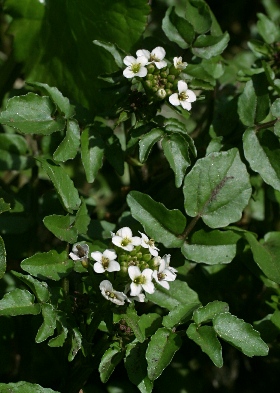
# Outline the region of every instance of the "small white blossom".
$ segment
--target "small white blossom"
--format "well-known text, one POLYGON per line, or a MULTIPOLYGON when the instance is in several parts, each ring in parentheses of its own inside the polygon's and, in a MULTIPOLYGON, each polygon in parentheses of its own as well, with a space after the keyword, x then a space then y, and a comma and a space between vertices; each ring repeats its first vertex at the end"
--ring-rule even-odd
POLYGON ((159 285, 160 285, 166 289, 169 289, 169 285, 168 281, 174 281, 176 278, 176 269, 173 268, 169 266, 170 257, 169 253, 168 255, 166 255, 161 259, 160 264, 158 270, 154 270, 153 273, 153 277, 159 285))
POLYGON ((151 255, 155 257, 159 254, 158 253, 159 249, 156 247, 153 239, 149 239, 144 233, 142 233, 139 231, 142 237, 141 242, 141 246, 144 248, 148 248, 151 255))
POLYGON ((196 101, 196 97, 195 93, 191 90, 188 89, 187 83, 181 80, 178 83, 178 93, 173 94, 169 97, 169 101, 172 105, 177 106, 181 105, 184 109, 189 110, 187 111, 191 110, 191 103, 195 101, 196 101))
POLYGON ((132 282, 130 285, 130 296, 134 297, 138 297, 141 294, 142 290, 146 291, 146 292, 151 294, 155 291, 154 285, 152 282, 152 277, 153 271, 150 269, 145 269, 141 272, 138 266, 129 266, 128 268, 128 272, 130 279, 131 277, 132 282))
POLYGON ((115 251, 111 249, 107 249, 102 253, 98 251, 95 251, 91 253, 91 257, 96 261, 98 261, 94 264, 93 268, 96 273, 103 273, 106 271, 111 272, 120 270, 120 264, 116 261, 117 255, 115 251))
POLYGON ((72 248, 72 252, 69 253, 70 258, 75 261, 80 261, 87 260, 89 251, 89 247, 87 244, 83 244, 75 243, 72 248))
MULTIPOLYGON (((128 296, 128 297, 127 301, 130 302, 134 300, 140 302, 144 302, 145 300, 145 294, 143 293, 138 294, 140 295, 134 296, 128 296)), ((130 288, 130 284, 127 284, 125 287, 124 293, 127 295, 128 291, 129 293, 130 288)))
POLYGON ((148 60, 145 56, 141 56, 136 59, 132 56, 126 56, 123 61, 127 68, 123 71, 123 75, 127 78, 132 78, 136 76, 143 77, 147 76, 147 70, 144 66, 148 64, 148 60))
POLYGON ((108 300, 118 305, 124 305, 126 299, 127 300, 128 300, 126 295, 122 292, 121 292, 114 290, 112 285, 110 281, 108 280, 104 280, 100 283, 99 287, 101 291, 101 294, 108 300))
POLYGON ((167 63, 164 59, 166 53, 163 47, 156 47, 156 48, 152 50, 152 52, 147 51, 149 50, 142 49, 137 51, 136 54, 138 56, 144 56, 150 64, 150 63, 154 63, 157 68, 160 69, 161 69, 167 66, 167 63))
POLYGON ((141 244, 141 240, 140 237, 135 236, 135 237, 132 236, 132 232, 130 228, 128 227, 124 227, 120 229, 115 234, 111 232, 112 238, 112 243, 119 247, 120 247, 127 251, 131 251, 135 248, 133 247, 141 244))
POLYGON ((174 67, 179 70, 181 70, 185 69, 188 64, 189 63, 185 62, 182 61, 182 57, 174 57, 173 60, 174 67))

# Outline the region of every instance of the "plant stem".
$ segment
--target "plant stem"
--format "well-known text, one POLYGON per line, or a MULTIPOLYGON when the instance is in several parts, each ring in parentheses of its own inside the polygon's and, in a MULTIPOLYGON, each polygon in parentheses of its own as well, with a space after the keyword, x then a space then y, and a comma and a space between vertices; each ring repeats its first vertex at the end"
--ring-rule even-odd
POLYGON ((201 217, 201 216, 199 213, 197 216, 193 218, 189 224, 185 229, 183 233, 179 236, 180 238, 185 239, 187 238, 189 234, 192 230, 196 224, 197 222, 201 217))

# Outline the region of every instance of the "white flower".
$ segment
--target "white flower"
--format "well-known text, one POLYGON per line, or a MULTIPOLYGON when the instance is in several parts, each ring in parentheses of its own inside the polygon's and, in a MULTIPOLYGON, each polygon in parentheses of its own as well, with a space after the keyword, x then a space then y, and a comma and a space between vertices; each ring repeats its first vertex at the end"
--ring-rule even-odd
POLYGON ((91 257, 96 261, 98 261, 94 264, 93 268, 96 273, 103 273, 106 271, 111 272, 120 270, 120 264, 116 261, 117 255, 115 251, 111 249, 107 249, 102 253, 98 251, 95 251, 91 253, 91 257))
POLYGON ((136 246, 141 245, 141 241, 140 237, 134 237, 133 238, 131 229, 128 227, 124 227, 120 229, 115 234, 111 232, 112 238, 112 243, 119 247, 120 247, 127 251, 132 251, 135 245, 136 246))
POLYGON ((106 280, 104 280, 100 283, 99 287, 101 291, 101 294, 108 300, 118 305, 124 305, 125 300, 128 300, 126 295, 122 292, 116 291, 114 290, 112 285, 110 281, 106 280))
POLYGON ((147 51, 149 50, 141 49, 143 50, 138 50, 136 53, 137 56, 144 56, 147 60, 150 63, 154 63, 157 68, 160 69, 161 69, 167 66, 167 63, 164 59, 166 53, 163 47, 157 47, 156 48, 152 50, 152 52, 147 51))
POLYGON ((173 60, 174 67, 179 70, 181 70, 185 69, 188 64, 189 63, 185 62, 182 61, 182 57, 174 57, 173 60))
POLYGON ((136 59, 132 56, 126 56, 123 61, 126 66, 127 64, 127 68, 123 71, 123 75, 127 78, 132 78, 136 76, 143 77, 147 76, 147 70, 144 66, 148 64, 148 60, 145 56, 141 56, 136 59))
POLYGON ((172 94, 169 98, 169 101, 172 105, 177 106, 181 105, 184 109, 189 110, 187 111, 191 110, 191 103, 195 101, 196 101, 196 97, 195 93, 191 90, 188 89, 187 83, 181 80, 178 83, 178 90, 179 94, 177 93, 172 94))
POLYGON ((154 270, 152 275, 156 282, 166 289, 169 289, 169 285, 168 281, 174 281, 176 278, 176 269, 173 268, 169 266, 170 257, 169 253, 168 255, 166 255, 161 259, 160 264, 158 270, 154 270))
POLYGON ((142 237, 141 242, 141 246, 144 248, 148 248, 151 255, 155 257, 158 255, 159 248, 155 247, 154 241, 153 239, 149 239, 144 233, 142 233, 139 231, 142 237))
MULTIPOLYGON (((129 296, 127 300, 129 302, 131 302, 133 300, 140 302, 144 302, 145 300, 145 294, 143 293, 138 294, 140 295, 134 296, 129 296)), ((125 287, 124 293, 127 295, 128 291, 129 293, 130 288, 130 284, 127 284, 125 287)))
POLYGON ((72 252, 69 253, 70 258, 74 260, 75 261, 82 261, 87 260, 89 251, 89 247, 87 244, 83 244, 75 243, 72 248, 72 252))
POLYGON ((155 288, 154 289, 154 285, 152 282, 152 277, 153 271, 150 269, 145 269, 141 272, 138 266, 129 266, 128 268, 128 272, 130 279, 131 277, 132 282, 130 285, 130 296, 135 297, 136 295, 136 297, 140 295, 143 289, 150 294, 154 292, 155 288))

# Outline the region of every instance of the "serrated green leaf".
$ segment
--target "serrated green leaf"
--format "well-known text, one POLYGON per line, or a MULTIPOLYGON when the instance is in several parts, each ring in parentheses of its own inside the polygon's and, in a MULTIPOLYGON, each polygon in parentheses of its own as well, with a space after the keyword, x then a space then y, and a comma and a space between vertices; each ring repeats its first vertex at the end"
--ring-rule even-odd
POLYGON ((209 59, 216 56, 220 55, 226 48, 230 39, 230 37, 228 33, 227 32, 220 36, 200 35, 195 41, 192 47, 192 50, 193 54, 197 56, 205 59, 209 59))
POLYGON ((185 304, 180 304, 173 308, 167 315, 163 317, 163 323, 162 321, 163 326, 167 327, 168 328, 172 328, 177 325, 184 323, 190 320, 194 311, 197 307, 199 307, 200 303, 199 301, 195 302, 190 302, 185 300, 185 304))
POLYGON ((209 7, 204 1, 200 0, 187 0, 186 5, 186 11, 185 16, 188 21, 192 24, 196 33, 201 34, 208 32, 210 29, 212 24, 212 20, 210 11, 209 7))
POLYGON ((180 247, 184 240, 179 238, 178 235, 182 233, 185 228, 186 220, 182 213, 178 210, 169 210, 162 204, 155 201, 149 196, 137 191, 131 191, 127 198, 127 202, 131 210, 132 216, 142 224, 147 234, 158 242, 162 243, 166 247, 180 247))
POLYGON ((55 163, 50 159, 36 158, 42 163, 42 167, 49 177, 53 184, 60 198, 63 205, 67 211, 71 213, 79 208, 81 201, 78 192, 69 176, 65 171, 63 167, 55 163))
POLYGON ((265 73, 261 73, 253 76, 246 84, 244 89, 238 100, 238 112, 240 119, 245 126, 251 126, 255 124, 260 122, 268 115, 270 107, 270 103, 268 91, 268 82, 265 73))
POLYGON ((0 237, 0 279, 4 276, 6 269, 6 253, 5 244, 1 236, 0 237))
POLYGON ((265 15, 261 13, 256 14, 258 15, 259 20, 257 24, 258 31, 263 38, 266 43, 271 44, 275 42, 279 41, 280 37, 279 26, 277 25, 272 21, 265 15))
POLYGON ((44 341, 49 337, 52 336, 56 327, 56 309, 50 304, 46 303, 42 303, 41 305, 42 311, 42 315, 44 320, 37 333, 35 339, 36 343, 40 343, 44 341))
POLYGON ((189 149, 187 142, 181 134, 170 134, 172 135, 167 135, 163 138, 162 143, 163 150, 164 154, 168 161, 175 175, 175 184, 177 188, 181 186, 187 169, 191 164, 188 151, 189 149))
POLYGON ((268 232, 265 236, 263 241, 259 242, 252 233, 245 231, 243 235, 250 245, 253 255, 255 261, 260 268, 266 275, 271 280, 280 284, 280 267, 279 263, 280 253, 280 232, 268 232))
POLYGON ((49 215, 51 216, 46 216, 43 220, 44 224, 49 231, 50 231, 59 239, 63 241, 65 241, 71 244, 75 243, 77 241, 78 233, 77 229, 73 226, 73 218, 68 215, 64 216, 60 215, 49 215))
POLYGON ((151 338, 146 353, 146 357, 148 365, 148 375, 149 379, 153 381, 159 377, 162 373, 165 368, 169 365, 175 353, 180 347, 182 343, 181 338, 177 334, 172 332, 172 330, 165 328, 160 328, 151 338))
POLYGON ((156 288, 155 292, 152 294, 146 294, 146 297, 152 302, 160 306, 161 307, 166 308, 171 311, 177 307, 181 305, 185 306, 186 303, 192 307, 196 304, 199 305, 200 303, 197 293, 189 287, 187 283, 179 280, 174 280, 176 281, 170 282, 170 289, 168 290, 159 285, 156 288))
POLYGON ((181 249, 184 256, 188 259, 194 261, 198 263, 205 263, 210 265, 230 263, 236 255, 237 247, 237 242, 240 238, 239 234, 229 231, 214 231, 208 232, 201 230, 194 233, 188 241, 184 243, 181 249))
POLYGON ((55 391, 49 388, 45 388, 37 384, 33 384, 28 382, 22 381, 15 383, 7 383, 9 384, 0 383, 0 389, 1 393, 52 393, 60 393, 57 391, 55 391))
POLYGON ((33 93, 29 93, 24 96, 16 96, 8 100, 6 108, 0 115, 0 123, 14 128, 25 134, 40 134, 47 135, 63 130, 65 126, 65 119, 54 113, 56 109, 49 97, 41 97, 38 95, 33 93))
POLYGON ((219 368, 223 366, 222 349, 221 345, 214 330, 211 326, 204 326, 198 327, 194 324, 191 324, 188 328, 186 333, 188 337, 201 347, 201 350, 208 355, 215 365, 215 366, 219 368))
POLYGON ((207 304, 206 306, 202 306, 196 309, 193 314, 193 319, 196 324, 199 325, 204 322, 207 322, 212 320, 217 314, 222 313, 229 311, 229 307, 227 303, 225 302, 220 301, 216 300, 207 304))
POLYGON ((64 162, 71 159, 74 159, 77 154, 80 144, 80 129, 77 121, 73 119, 69 119, 71 120, 67 120, 66 133, 65 137, 59 145, 55 151, 53 155, 54 160, 64 162))
POLYGON ((66 250, 59 254, 56 250, 52 250, 44 253, 37 253, 30 257, 23 260, 21 264, 21 268, 32 275, 41 279, 49 279, 57 281, 66 276, 72 271, 74 266, 74 262, 68 258, 66 250))
POLYGON ((70 104, 69 99, 63 96, 61 92, 55 87, 52 87, 45 83, 33 82, 27 82, 27 85, 29 85, 36 88, 44 95, 48 95, 61 113, 64 114, 66 119, 68 119, 72 117, 75 113, 74 107, 70 104))
POLYGON ((151 151, 151 150, 155 143, 156 143, 164 136, 164 132, 160 129, 159 128, 155 128, 150 131, 142 136, 139 142, 139 158, 142 163, 146 161, 151 151))
POLYGON ((16 288, 10 292, 4 295, 4 296, 0 301, 0 315, 12 316, 21 315, 26 315, 30 314, 35 315, 39 314, 41 312, 41 308, 40 304, 34 304, 35 297, 29 291, 16 288))
POLYGON ((36 280, 36 279, 29 275, 25 275, 15 271, 11 271, 13 275, 26 284, 32 291, 40 302, 46 302, 49 300, 50 294, 47 283, 40 281, 36 280))
POLYGON ((183 189, 185 198, 185 207, 187 214, 193 217, 198 216, 211 228, 216 228, 226 226, 232 222, 238 221, 241 217, 243 210, 248 203, 251 193, 251 187, 248 173, 245 166, 241 161, 238 150, 234 148, 226 152, 212 153, 206 157, 198 160, 188 175, 186 176, 183 189))
POLYGON ((90 184, 94 181, 100 168, 102 167, 103 163, 104 148, 105 148, 103 140, 100 136, 99 133, 92 128, 87 128, 82 132, 81 139, 81 153, 82 161, 86 175, 87 180, 90 184))
POLYGON ((120 362, 123 358, 124 357, 124 353, 121 348, 119 344, 115 343, 112 347, 108 348, 102 357, 101 361, 99 365, 98 370, 100 374, 100 378, 103 383, 106 383, 110 377, 115 368, 120 362))
POLYGON ((151 393, 153 389, 153 382, 148 378, 147 373, 147 362, 145 358, 146 350, 147 346, 147 342, 143 343, 133 342, 128 344, 126 348, 125 366, 129 379, 133 384, 137 386, 141 393, 151 393))
POLYGON ((253 329, 252 325, 245 323, 242 319, 238 319, 237 317, 227 312, 225 313, 221 313, 215 316, 213 320, 213 326, 219 337, 220 337, 241 351, 246 355, 250 357, 255 356, 266 356, 269 349, 265 342, 261 339, 259 332, 253 329))
POLYGON ((280 164, 279 160, 280 148, 280 143, 278 138, 271 132, 267 130, 262 130, 256 133, 254 129, 250 128, 245 131, 243 137, 244 155, 253 170, 259 173, 265 182, 280 192, 280 164))

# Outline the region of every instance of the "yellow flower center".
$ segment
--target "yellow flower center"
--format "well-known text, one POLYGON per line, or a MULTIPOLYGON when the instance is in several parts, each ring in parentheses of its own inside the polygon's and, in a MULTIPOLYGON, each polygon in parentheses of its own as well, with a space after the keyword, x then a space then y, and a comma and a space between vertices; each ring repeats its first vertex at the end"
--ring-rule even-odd
POLYGON ((187 92, 181 92, 178 96, 180 101, 184 101, 188 100, 189 96, 185 93, 187 92))

